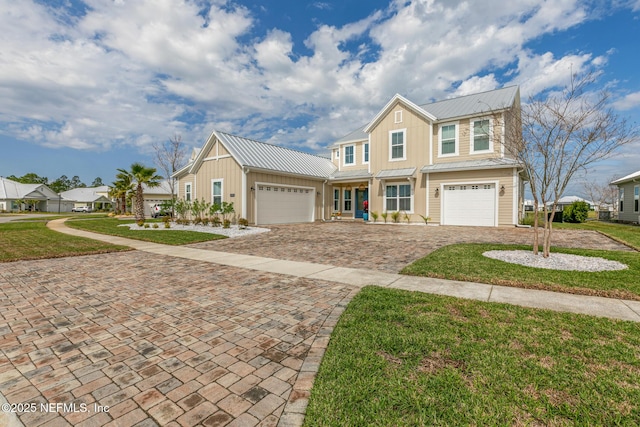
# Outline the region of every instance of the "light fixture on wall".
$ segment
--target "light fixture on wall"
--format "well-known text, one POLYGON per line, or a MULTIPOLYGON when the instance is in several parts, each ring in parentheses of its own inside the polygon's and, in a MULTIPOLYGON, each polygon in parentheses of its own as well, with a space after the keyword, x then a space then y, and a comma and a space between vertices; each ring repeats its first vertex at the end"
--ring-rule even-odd
POLYGON ((505 187, 503 184, 500 189, 501 192, 504 192, 505 191, 505 187))
POLYGON ((253 186, 251 187, 250 188, 251 191, 255 191, 255 189, 253 186))
POLYGON ((364 191, 365 187, 364 184, 360 184, 358 187, 358 188, 360 191, 364 191))
POLYGON ((346 188, 347 191, 351 191, 352 187, 349 185, 347 185, 346 188))
POLYGON ((439 189, 440 188, 436 187, 435 192, 435 197, 438 197, 439 195, 439 189))

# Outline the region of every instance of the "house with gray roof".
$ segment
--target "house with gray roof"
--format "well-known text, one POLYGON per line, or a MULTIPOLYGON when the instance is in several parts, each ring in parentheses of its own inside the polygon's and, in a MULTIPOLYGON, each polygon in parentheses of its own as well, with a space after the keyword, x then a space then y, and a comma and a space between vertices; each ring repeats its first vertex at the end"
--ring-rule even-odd
POLYGON ((69 211, 71 205, 62 200, 59 195, 52 190, 45 184, 23 184, 6 178, 0 177, 0 212, 4 211, 11 212, 30 210, 42 211, 43 212, 48 211, 52 212, 59 211, 65 212, 68 207, 69 211))
POLYGON ((424 223, 424 216, 435 224, 496 226, 517 224, 523 209, 524 179, 521 168, 508 149, 517 130, 520 99, 518 87, 514 86, 422 105, 418 105, 397 94, 366 125, 361 125, 330 145, 330 159, 213 130, 201 150, 193 150, 189 163, 173 175, 178 181, 178 197, 190 201, 203 199, 210 203, 233 202, 237 214, 255 224, 309 222, 337 217, 345 219, 366 219, 367 209, 381 213, 398 211, 411 222, 424 223))
POLYGON ((76 188, 66 191, 60 193, 61 197, 65 200, 73 203, 73 208, 87 207, 91 209, 91 211, 111 210, 112 206, 112 202, 108 197, 109 186, 100 186, 98 187, 92 187, 76 188))

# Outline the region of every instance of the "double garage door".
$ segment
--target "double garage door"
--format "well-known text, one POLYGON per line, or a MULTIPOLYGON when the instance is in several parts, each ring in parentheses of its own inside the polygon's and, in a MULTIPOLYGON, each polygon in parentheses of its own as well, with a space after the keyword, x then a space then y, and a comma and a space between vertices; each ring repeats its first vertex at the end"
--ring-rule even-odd
POLYGON ((315 189, 309 188, 294 187, 274 184, 256 184, 256 224, 260 225, 265 224, 276 224, 289 223, 310 222, 314 222, 315 193, 315 189))
POLYGON ((496 186, 492 183, 485 184, 445 185, 443 192, 443 219, 442 224, 447 225, 490 226, 497 226, 496 207, 496 186))

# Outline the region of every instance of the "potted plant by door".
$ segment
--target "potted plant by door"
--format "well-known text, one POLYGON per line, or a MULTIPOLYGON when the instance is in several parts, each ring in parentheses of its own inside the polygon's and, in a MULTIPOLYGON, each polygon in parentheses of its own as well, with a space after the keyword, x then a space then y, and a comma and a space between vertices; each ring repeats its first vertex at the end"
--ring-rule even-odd
POLYGON ((364 200, 363 205, 363 219, 366 223, 368 220, 368 200, 364 200))

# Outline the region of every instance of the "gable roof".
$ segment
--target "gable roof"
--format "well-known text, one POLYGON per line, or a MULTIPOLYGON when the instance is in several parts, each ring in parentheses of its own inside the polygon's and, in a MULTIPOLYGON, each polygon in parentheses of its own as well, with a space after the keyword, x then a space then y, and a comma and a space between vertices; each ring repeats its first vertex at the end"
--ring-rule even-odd
POLYGON ((423 118, 432 122, 437 118, 430 113, 397 93, 374 118, 363 130, 368 133, 389 113, 396 103, 402 103, 407 108, 412 111, 417 115, 423 118))
POLYGON ((506 109, 512 106, 519 92, 519 86, 512 86, 503 88, 474 94, 448 99, 419 106, 424 110, 429 112, 436 117, 438 121, 458 117, 487 113, 506 109))
POLYGON ((216 140, 223 144, 237 163, 242 167, 267 171, 326 179, 337 167, 327 158, 323 157, 234 135, 214 130, 204 146, 190 164, 173 175, 175 176, 188 170, 190 173, 194 173, 204 159, 204 155, 209 151, 208 147, 213 145, 216 140))
POLYGON ((615 185, 620 184, 627 182, 636 181, 636 180, 640 181, 640 171, 638 171, 633 173, 613 181, 610 183, 615 185))
POLYGON ((109 201, 109 199, 103 195, 97 194, 97 191, 104 188, 105 186, 100 187, 93 187, 77 188, 65 191, 60 193, 63 199, 78 202, 86 202, 109 201))
POLYGON ((25 184, 21 183, 1 177, 0 178, 0 199, 13 199, 17 200, 22 199, 37 199, 39 200, 57 196, 57 194, 47 186, 44 184, 25 184))

